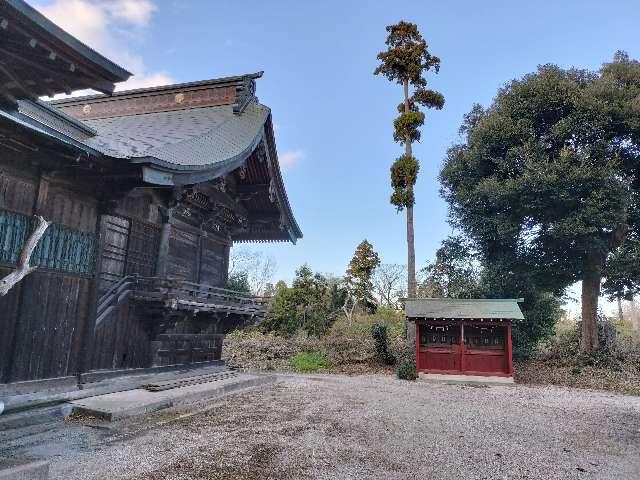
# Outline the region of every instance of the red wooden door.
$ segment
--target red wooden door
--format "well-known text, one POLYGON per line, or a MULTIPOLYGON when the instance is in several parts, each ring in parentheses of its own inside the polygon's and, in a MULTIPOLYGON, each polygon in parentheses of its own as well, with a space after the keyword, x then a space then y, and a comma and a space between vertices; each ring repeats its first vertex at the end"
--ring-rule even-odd
POLYGON ((464 326, 464 348, 462 364, 462 368, 466 373, 486 375, 501 375, 509 373, 509 360, 507 352, 507 343, 506 338, 507 334, 507 330, 506 326, 498 325, 482 325, 474 324, 464 326))

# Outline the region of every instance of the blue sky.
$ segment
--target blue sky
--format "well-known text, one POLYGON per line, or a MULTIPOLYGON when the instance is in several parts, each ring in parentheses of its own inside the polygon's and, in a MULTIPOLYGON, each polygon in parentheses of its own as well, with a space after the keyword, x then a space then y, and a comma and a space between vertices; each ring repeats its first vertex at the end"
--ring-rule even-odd
POLYGON ((128 0, 44 0, 34 3, 55 20, 106 55, 124 64, 138 74, 133 86, 198 80, 265 70, 264 77, 258 81, 257 96, 273 110, 277 142, 289 198, 305 237, 297 244, 249 245, 274 256, 278 265, 276 278, 291 279, 296 268, 304 263, 321 272, 342 274, 358 242, 367 237, 386 263, 406 263, 405 218, 389 204, 389 166, 403 149, 392 140, 392 122, 402 95, 399 86, 373 75, 377 52, 384 48, 385 26, 401 19, 417 23, 432 52, 442 59, 440 75, 430 75, 430 85, 444 94, 446 101, 444 111, 428 112, 421 143, 414 146, 414 154, 422 163, 416 191, 416 256, 419 267, 432 257, 441 240, 452 231, 447 223, 447 207, 439 197, 437 175, 447 148, 456 141, 461 118, 475 102, 487 105, 504 82, 534 70, 538 64, 551 63, 595 69, 618 49, 627 50, 632 57, 640 57, 638 38, 640 11, 637 1, 485 1, 324 1, 128 0))

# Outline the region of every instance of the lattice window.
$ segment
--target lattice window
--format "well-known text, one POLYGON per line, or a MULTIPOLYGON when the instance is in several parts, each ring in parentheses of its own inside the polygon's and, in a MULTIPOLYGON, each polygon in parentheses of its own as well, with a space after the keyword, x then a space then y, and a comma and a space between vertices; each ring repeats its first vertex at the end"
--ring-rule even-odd
MULTIPOLYGON (((30 264, 45 269, 88 275, 94 272, 96 238, 94 234, 82 232, 59 224, 51 224, 33 252, 30 264)), ((0 263, 16 264, 25 241, 34 226, 34 218, 11 212, 0 210, 0 263)))
POLYGON ((460 329, 459 325, 426 325, 422 324, 419 326, 420 340, 420 344, 424 346, 440 346, 457 345, 460 341, 460 329))
POLYGON ((465 344, 468 348, 477 349, 503 350, 505 345, 505 327, 501 326, 465 326, 465 344))

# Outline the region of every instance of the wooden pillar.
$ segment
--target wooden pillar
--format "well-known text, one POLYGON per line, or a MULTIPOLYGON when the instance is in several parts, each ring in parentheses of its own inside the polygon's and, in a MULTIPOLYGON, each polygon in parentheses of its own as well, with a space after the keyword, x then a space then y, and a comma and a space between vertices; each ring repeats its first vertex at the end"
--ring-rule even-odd
POLYGON ((507 361, 507 373, 511 375, 513 374, 512 346, 512 326, 510 322, 507 327, 506 349, 507 361))
POLYGON ((172 229, 171 220, 173 209, 169 207, 163 215, 163 222, 160 235, 159 249, 156 264, 156 276, 160 278, 166 278, 167 274, 169 250, 171 231, 172 229))
POLYGON ((93 275, 90 286, 90 304, 88 310, 88 317, 86 320, 80 348, 80 354, 78 374, 89 371, 96 365, 96 353, 94 348, 95 342, 95 325, 100 291, 103 249, 104 245, 103 216, 108 212, 110 208, 102 202, 98 202, 96 209, 95 236, 96 243, 93 275))
POLYGON ((416 370, 420 370, 421 367, 419 361, 420 363, 419 346, 420 341, 419 328, 419 323, 420 322, 417 321, 413 322, 415 326, 415 340, 416 370))
MULTIPOLYGON (((407 339, 406 337, 407 344, 407 348, 412 349, 416 345, 417 337, 418 322, 417 319, 407 318, 407 339)), ((416 366, 418 361, 417 356, 415 360, 416 362, 416 366)), ((417 350, 416 353, 417 355, 417 350)))
POLYGON ((460 347, 459 346, 460 353, 459 351, 460 357, 460 372, 464 372, 465 368, 464 367, 464 351, 465 347, 464 338, 464 321, 460 320, 460 339, 459 343, 460 347))

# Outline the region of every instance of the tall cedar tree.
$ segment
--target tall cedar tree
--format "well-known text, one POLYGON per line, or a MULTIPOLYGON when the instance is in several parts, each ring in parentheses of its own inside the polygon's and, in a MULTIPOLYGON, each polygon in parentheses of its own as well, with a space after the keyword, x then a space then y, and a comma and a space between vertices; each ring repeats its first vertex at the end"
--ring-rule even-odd
POLYGON ((444 197, 449 202, 453 221, 473 238, 482 255, 484 265, 509 265, 508 271, 530 272, 533 284, 558 296, 572 282, 582 281, 582 322, 581 349, 587 353, 598 349, 597 310, 602 278, 611 277, 608 293, 621 296, 637 289, 640 284, 640 273, 637 269, 640 247, 640 64, 619 51, 613 61, 595 72, 546 65, 501 89, 491 106, 486 111, 477 105, 466 117, 461 132, 466 138, 464 143, 451 147, 440 175, 444 197))
POLYGON ((374 71, 375 75, 383 74, 389 80, 403 85, 404 100, 398 107, 399 116, 394 120, 394 140, 405 146, 405 153, 395 160, 391 168, 391 183, 393 190, 390 201, 399 211, 406 208, 407 221, 408 273, 408 297, 416 297, 415 257, 413 211, 415 200, 414 189, 419 169, 419 163, 412 153, 412 142, 421 140, 419 128, 424 124, 425 116, 419 107, 442 109, 444 105, 444 97, 440 93, 426 88, 427 82, 423 74, 432 69, 438 73, 441 59, 429 53, 427 44, 419 32, 416 24, 401 21, 397 24, 386 26, 388 34, 386 42, 387 49, 376 56, 381 63, 374 71), (414 88, 411 96, 409 89, 410 84, 414 88))
POLYGON ((363 309, 370 310, 375 309, 375 301, 372 294, 373 289, 372 276, 375 270, 380 264, 379 255, 374 250, 372 246, 365 238, 357 247, 347 270, 347 282, 352 290, 357 302, 363 309))

